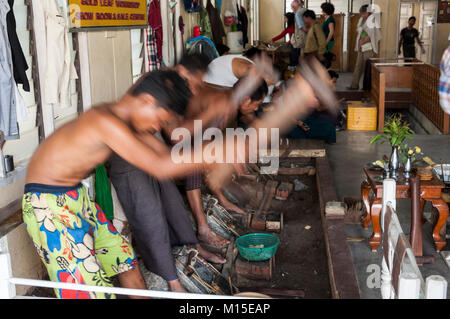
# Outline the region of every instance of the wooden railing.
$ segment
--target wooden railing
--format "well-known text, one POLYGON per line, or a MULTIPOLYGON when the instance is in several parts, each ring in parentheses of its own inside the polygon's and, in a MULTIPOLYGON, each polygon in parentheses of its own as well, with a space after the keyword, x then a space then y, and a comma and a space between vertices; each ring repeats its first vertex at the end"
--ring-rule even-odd
POLYGON ((440 106, 439 97, 439 84, 440 72, 439 68, 426 64, 414 65, 413 70, 413 87, 412 94, 413 104, 444 134, 449 134, 450 116, 444 112, 440 106))

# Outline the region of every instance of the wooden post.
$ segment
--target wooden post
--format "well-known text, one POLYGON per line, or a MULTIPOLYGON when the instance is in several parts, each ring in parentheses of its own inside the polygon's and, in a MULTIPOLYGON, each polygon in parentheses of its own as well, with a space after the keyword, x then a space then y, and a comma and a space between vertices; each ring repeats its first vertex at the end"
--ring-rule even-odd
POLYGON ((443 127, 443 134, 446 135, 450 133, 450 115, 444 112, 443 127))
POLYGON ((384 127, 385 105, 385 98, 386 82, 386 78, 384 73, 380 72, 379 93, 378 114, 378 132, 382 134, 384 127))
POLYGON ((40 86, 39 73, 39 69, 37 57, 37 53, 35 35, 33 31, 34 30, 32 2, 31 0, 28 0, 24 2, 27 6, 27 28, 29 32, 30 40, 30 54, 32 58, 32 63, 31 67, 32 71, 32 77, 34 85, 34 92, 35 102, 37 107, 36 116, 36 124, 35 124, 38 129, 39 144, 45 139, 44 127, 43 125, 42 106, 41 91, 40 86))
POLYGON ((88 49, 88 36, 87 32, 78 32, 75 36, 77 37, 78 51, 79 65, 79 69, 78 73, 80 84, 80 92, 78 93, 82 95, 82 111, 84 112, 88 110, 92 107, 91 87, 90 76, 90 71, 88 49))
POLYGON ((416 175, 410 178, 411 192, 411 210, 412 208, 411 217, 411 221, 410 240, 411 246, 415 256, 423 256, 422 237, 422 216, 420 194, 420 178, 416 175))

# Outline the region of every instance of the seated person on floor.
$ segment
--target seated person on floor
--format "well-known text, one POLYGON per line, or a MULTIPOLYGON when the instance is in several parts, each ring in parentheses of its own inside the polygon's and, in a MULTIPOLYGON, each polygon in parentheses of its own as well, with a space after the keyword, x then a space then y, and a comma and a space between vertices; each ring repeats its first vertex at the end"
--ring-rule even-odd
MULTIPOLYGON (((331 144, 336 144, 336 127, 339 123, 339 120, 334 115, 329 113, 320 103, 317 103, 316 108, 303 120, 298 120, 294 121, 295 127, 289 132, 288 136, 297 139, 317 139, 322 140, 326 143, 331 144)), ((329 86, 334 88, 338 75, 334 71, 328 71, 331 79, 329 86)))
MULTIPOLYGON (((149 132, 158 131, 164 123, 184 114, 191 94, 185 82, 175 71, 156 71, 144 76, 132 90, 117 102, 113 104, 103 104, 84 113, 78 118, 62 126, 41 144, 33 155, 28 166, 23 203, 23 216, 24 222, 51 280, 57 282, 72 282, 100 286, 112 286, 111 277, 118 275, 122 287, 146 289, 133 249, 106 218, 100 207, 90 199, 81 181, 93 171, 95 167, 105 162, 114 152, 134 166, 157 178, 164 179, 184 175, 206 166, 202 163, 176 163, 172 161, 170 151, 149 132)), ((76 294, 78 298, 111 298, 115 295, 80 291, 76 294)), ((59 298, 74 297, 72 290, 54 289, 59 298)))
MULTIPOLYGON (((320 105, 311 113, 310 117, 327 122, 331 124, 337 128, 338 130, 342 128, 343 124, 343 118, 341 110, 337 115, 336 115, 329 112, 326 108, 321 105, 320 105)), ((334 88, 335 88, 337 80, 339 77, 339 73, 338 75, 335 71, 329 70, 328 71, 331 79, 330 86, 334 88)), ((343 100, 343 99, 339 100, 342 104, 343 100)))
MULTIPOLYGON (((206 128, 205 122, 209 120, 215 121, 212 126, 223 128, 231 114, 218 116, 218 112, 223 112, 224 110, 217 106, 221 103, 228 103, 229 93, 221 92, 217 88, 223 89, 232 88, 238 80, 248 74, 254 64, 253 60, 261 56, 262 51, 254 47, 245 52, 244 55, 225 55, 215 59, 208 65, 208 70, 203 79, 206 85, 190 106, 188 110, 188 117, 194 119, 200 114, 204 114, 203 121, 203 127, 206 128), (211 105, 216 105, 215 108, 210 108, 211 105), (219 118, 221 122, 216 121, 219 118)), ((186 188, 189 201, 195 215, 198 216, 197 223, 204 215, 203 209, 201 203, 200 189, 202 184, 202 178, 198 172, 188 177, 186 184, 186 188)), ((216 191, 214 194, 224 208, 241 214, 247 214, 244 210, 227 199, 221 191, 216 191)), ((207 233, 201 237, 211 237, 205 226, 202 231, 207 233)), ((224 244, 227 242, 223 241, 216 241, 217 244, 224 244)))
POLYGON ((290 137, 296 139, 318 139, 323 141, 329 144, 336 144, 336 130, 334 126, 328 122, 311 117, 307 117, 306 119, 296 121, 296 127, 287 135, 290 137))
MULTIPOLYGON (((219 114, 223 113, 224 108, 228 108, 230 95, 231 91, 218 90, 210 87, 202 87, 194 96, 189 104, 187 116, 188 119, 202 119, 203 129, 215 126, 222 128, 226 126, 226 120, 220 123, 215 120, 219 114)), ((198 232, 197 237, 200 242, 204 242, 218 247, 222 247, 230 243, 229 241, 215 234, 208 226, 201 197, 201 188, 203 184, 203 172, 190 175, 186 181, 186 189, 187 197, 197 225, 198 232)), ((253 112, 258 108, 258 106, 267 93, 267 86, 264 81, 261 87, 254 93, 252 97, 247 98, 239 107, 239 113, 244 115, 253 112)), ((227 209, 242 214, 246 214, 242 209, 229 201, 220 190, 213 192, 223 206, 227 209)), ((171 136, 171 130, 166 128, 164 136, 171 136)), ((221 118, 231 118, 223 114, 221 118)), ((236 121, 233 116, 230 120, 236 121)), ((187 126, 185 122, 184 126, 187 126)))
MULTIPOLYGON (((146 172, 132 165, 116 154, 108 160, 108 172, 133 233, 138 248, 146 268, 161 277, 168 282, 169 288, 174 291, 185 291, 178 278, 172 253, 172 246, 196 245, 200 256, 211 262, 224 264, 225 260, 221 256, 210 253, 199 245, 181 194, 173 181, 169 179, 159 180, 146 172)), ((180 62, 173 70, 185 80, 194 96, 197 94, 202 83, 202 78, 207 68, 206 60, 200 55, 194 54, 184 56, 180 62)), ((169 126, 174 126, 178 121, 172 120, 169 126)), ((157 137, 165 143, 158 131, 157 137)), ((169 125, 164 125, 161 129, 166 130, 169 125)))
MULTIPOLYGON (((268 94, 268 87, 265 81, 264 80, 260 86, 257 89, 251 96, 247 98, 239 105, 239 109, 237 117, 237 127, 243 128, 244 130, 248 128, 251 123, 256 119, 258 110, 260 105, 261 105, 268 94)), ((235 85, 235 87, 240 84, 241 80, 239 80, 235 85)))
MULTIPOLYGON (((278 82, 268 86, 268 91, 263 101, 259 110, 261 112, 262 108, 266 107, 272 104, 275 96, 283 89, 284 82, 281 78, 278 82)), ((282 69, 279 65, 275 64, 273 66, 274 68, 280 75, 284 73, 282 69)))

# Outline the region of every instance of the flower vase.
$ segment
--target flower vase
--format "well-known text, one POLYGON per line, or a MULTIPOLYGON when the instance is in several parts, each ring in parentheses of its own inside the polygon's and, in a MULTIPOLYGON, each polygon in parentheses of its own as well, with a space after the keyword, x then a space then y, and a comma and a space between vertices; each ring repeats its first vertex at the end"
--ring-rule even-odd
POLYGON ((397 179, 397 171, 399 167, 399 163, 398 146, 392 146, 392 151, 389 164, 390 176, 391 178, 396 179, 397 179))
POLYGON ((411 174, 412 164, 412 160, 411 156, 408 156, 407 159, 407 161, 404 166, 404 175, 406 179, 409 179, 411 177, 410 172, 411 174))

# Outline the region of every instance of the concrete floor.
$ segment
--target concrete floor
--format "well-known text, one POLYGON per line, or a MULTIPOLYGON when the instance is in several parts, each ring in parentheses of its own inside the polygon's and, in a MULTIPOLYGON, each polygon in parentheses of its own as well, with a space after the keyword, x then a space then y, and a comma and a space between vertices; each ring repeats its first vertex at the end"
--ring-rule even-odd
MULTIPOLYGON (((339 73, 339 79, 337 80, 336 87, 336 91, 347 91, 347 87, 350 86, 350 85, 352 81, 353 73, 349 72, 345 72, 343 73, 339 73)), ((360 88, 364 87, 363 86, 363 77, 361 77, 360 82, 360 88)))
MULTIPOLYGON (((361 197, 360 184, 365 177, 362 167, 366 164, 382 158, 384 154, 390 155, 390 145, 369 145, 370 140, 375 136, 376 132, 341 131, 337 135, 337 145, 327 145, 327 154, 333 174, 337 193, 340 200, 346 197, 361 197)), ((368 266, 373 264, 381 265, 382 256, 380 247, 374 254, 369 247, 368 240, 372 233, 372 227, 367 230, 358 225, 346 225, 347 237, 360 238, 366 238, 361 242, 348 242, 354 262, 361 294, 361 298, 381 298, 380 289, 376 288, 370 288, 367 283, 369 277, 374 271, 368 272, 368 266)), ((413 141, 407 144, 421 147, 425 155, 438 162, 442 159, 444 163, 450 163, 450 137, 441 135, 415 135, 413 141)), ((431 234, 431 223, 426 223, 423 227, 424 255, 434 255, 436 260, 434 264, 420 267, 424 278, 433 274, 443 275, 450 283, 450 270, 441 256, 435 252, 431 234)), ((400 222, 406 235, 410 236, 410 200, 397 200, 397 208, 400 222)), ((431 212, 432 207, 428 203, 424 209, 425 216, 431 212)), ((449 244, 442 250, 450 250, 449 244)), ((450 284, 447 296, 450 298, 450 284)))

